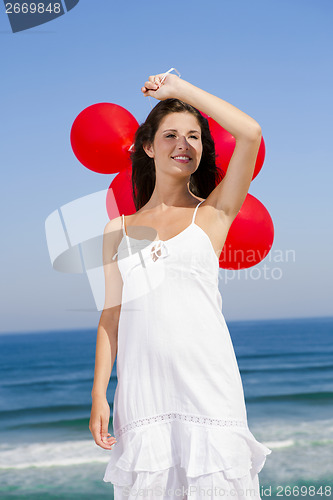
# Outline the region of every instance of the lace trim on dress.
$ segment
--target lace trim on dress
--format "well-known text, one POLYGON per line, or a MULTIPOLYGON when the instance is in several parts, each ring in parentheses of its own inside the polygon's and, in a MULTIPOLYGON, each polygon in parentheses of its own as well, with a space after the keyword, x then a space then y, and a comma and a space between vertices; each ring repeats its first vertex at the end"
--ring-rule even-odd
POLYGON ((133 421, 123 426, 117 430, 114 430, 118 437, 130 430, 147 425, 155 423, 165 422, 175 420, 179 420, 187 422, 192 422, 197 424, 215 426, 230 427, 234 426, 238 426, 247 428, 249 426, 245 420, 229 419, 221 419, 195 415, 193 414, 185 414, 172 412, 170 413, 166 413, 133 421))

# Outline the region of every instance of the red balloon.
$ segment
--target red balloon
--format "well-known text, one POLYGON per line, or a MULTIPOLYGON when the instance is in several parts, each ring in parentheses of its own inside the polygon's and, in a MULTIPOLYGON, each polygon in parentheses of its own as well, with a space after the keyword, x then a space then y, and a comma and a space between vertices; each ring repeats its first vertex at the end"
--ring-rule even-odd
POLYGON ((138 122, 131 113, 124 108, 116 104, 110 103, 97 103, 86 108, 77 116, 72 125, 70 136, 71 145, 74 153, 78 160, 86 167, 95 172, 106 174, 118 172, 130 166, 130 158, 129 149, 134 141, 134 135, 138 127, 138 122))
POLYGON ((106 199, 106 209, 110 220, 122 214, 126 215, 130 215, 136 212, 134 201, 132 195, 132 183, 131 179, 132 173, 132 168, 122 169, 112 181, 108 189, 106 199))
MULTIPOLYGON (((216 164, 218 168, 222 173, 223 178, 226 172, 235 147, 236 141, 234 137, 226 130, 214 120, 210 117, 208 117, 208 120, 211 133, 215 143, 216 155, 216 164)), ((260 145, 258 152, 252 180, 257 176, 262 167, 264 161, 265 155, 265 145, 263 137, 262 137, 260 145)))
POLYGON ((227 269, 242 269, 251 267, 257 264, 266 257, 272 247, 274 236, 274 229, 273 222, 268 211, 262 203, 256 198, 248 193, 240 210, 233 222, 230 228, 223 248, 220 257, 220 267, 227 269))

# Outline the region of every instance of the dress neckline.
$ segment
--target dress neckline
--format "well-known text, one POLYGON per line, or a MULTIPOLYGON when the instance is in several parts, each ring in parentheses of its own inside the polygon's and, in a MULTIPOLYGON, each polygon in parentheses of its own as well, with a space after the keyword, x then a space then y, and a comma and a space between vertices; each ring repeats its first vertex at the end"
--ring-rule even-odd
POLYGON ((137 241, 148 241, 151 243, 156 243, 160 241, 164 243, 169 242, 182 234, 186 231, 193 225, 198 225, 193 222, 191 222, 188 226, 179 233, 172 237, 165 240, 157 239, 153 240, 145 239, 138 239, 127 235, 127 233, 124 234, 124 237, 137 241))
POLYGON ((140 242, 149 242, 149 243, 148 247, 159 242, 159 241, 163 243, 167 243, 177 238, 182 235, 189 229, 193 226, 198 228, 201 233, 206 237, 209 243, 211 250, 215 257, 218 264, 219 266, 219 258, 216 253, 211 240, 207 233, 202 229, 199 225, 192 221, 186 228, 179 233, 173 237, 166 240, 158 240, 140 239, 134 238, 129 236, 125 233, 120 241, 119 246, 118 244, 118 249, 125 238, 140 242))
POLYGON ((163 240, 159 238, 154 240, 144 239, 139 239, 128 236, 126 231, 125 224, 125 219, 124 215, 122 216, 123 234, 125 235, 123 236, 136 241, 148 241, 152 243, 162 242, 164 243, 169 242, 177 237, 183 233, 193 225, 197 225, 195 222, 196 213, 199 206, 205 199, 199 202, 196 206, 193 214, 191 223, 181 231, 181 232, 170 238, 163 240))

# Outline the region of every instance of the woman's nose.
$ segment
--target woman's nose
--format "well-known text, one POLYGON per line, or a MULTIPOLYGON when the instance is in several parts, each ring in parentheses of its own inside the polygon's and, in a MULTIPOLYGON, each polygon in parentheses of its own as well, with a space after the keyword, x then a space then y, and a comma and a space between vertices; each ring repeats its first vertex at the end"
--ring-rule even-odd
POLYGON ((189 149, 189 143, 187 141, 185 136, 181 137, 180 136, 178 143, 178 147, 184 149, 189 149))

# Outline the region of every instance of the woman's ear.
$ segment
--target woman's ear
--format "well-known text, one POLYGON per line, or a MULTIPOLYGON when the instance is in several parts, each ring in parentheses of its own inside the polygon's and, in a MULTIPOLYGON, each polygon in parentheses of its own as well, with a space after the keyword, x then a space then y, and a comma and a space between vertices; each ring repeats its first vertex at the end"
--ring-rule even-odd
POLYGON ((153 149, 152 144, 143 144, 143 148, 146 153, 150 158, 154 158, 154 153, 153 149))

